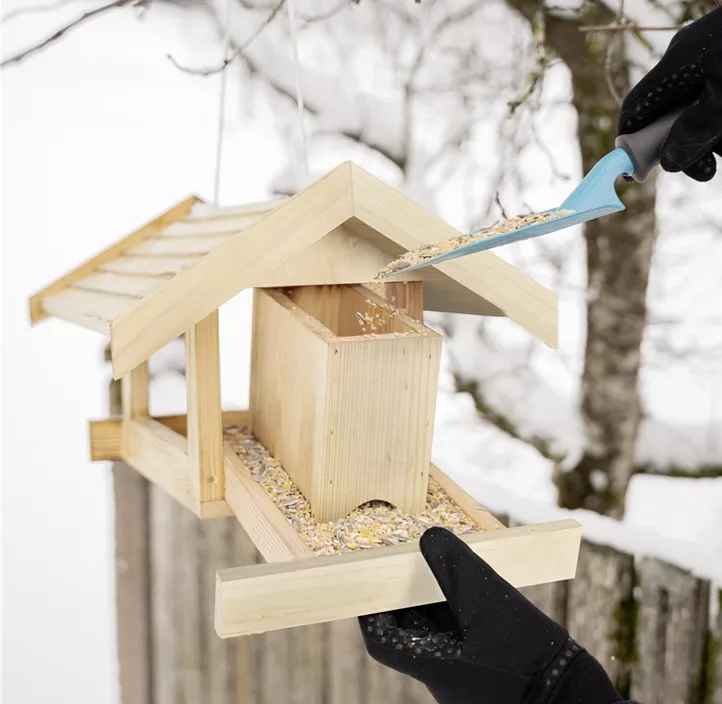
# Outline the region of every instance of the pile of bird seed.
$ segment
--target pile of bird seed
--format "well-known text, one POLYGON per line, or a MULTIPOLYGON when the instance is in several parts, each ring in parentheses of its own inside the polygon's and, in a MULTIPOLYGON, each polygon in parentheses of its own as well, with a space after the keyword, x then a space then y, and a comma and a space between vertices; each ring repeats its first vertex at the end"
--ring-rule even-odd
POLYGON ((425 530, 432 526, 442 526, 459 535, 483 531, 448 495, 432 477, 429 483, 426 508, 422 512, 412 515, 406 514, 384 502, 375 501, 364 504, 342 519, 321 524, 315 521, 308 501, 279 463, 268 451, 244 426, 229 426, 224 428, 225 440, 230 441, 235 451, 249 469, 252 479, 263 487, 315 556, 352 552, 382 546, 389 546, 418 541, 425 530))
POLYGON ((427 244, 405 253, 377 273, 374 278, 378 280, 417 264, 424 260, 433 258, 452 251, 469 244, 500 235, 525 227, 556 219, 574 212, 569 210, 560 210, 549 213, 518 216, 500 221, 484 229, 445 240, 437 243, 427 244))

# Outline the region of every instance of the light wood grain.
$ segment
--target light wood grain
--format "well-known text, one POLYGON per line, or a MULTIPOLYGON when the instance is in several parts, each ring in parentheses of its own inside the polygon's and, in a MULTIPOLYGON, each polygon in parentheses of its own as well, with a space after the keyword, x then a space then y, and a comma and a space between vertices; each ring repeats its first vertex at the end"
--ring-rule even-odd
MULTIPOLYGON (((104 251, 84 263, 31 297, 30 302, 30 320, 33 325, 50 314, 57 315, 52 311, 47 310, 44 301, 49 297, 64 291, 72 284, 84 278, 105 264, 117 258, 129 249, 139 244, 144 240, 160 231, 174 221, 181 218, 190 212, 193 207, 200 200, 195 196, 191 196, 104 251)), ((77 323, 77 320, 69 320, 77 323)))
POLYGON ((215 235, 201 238, 197 237, 174 238, 168 237, 153 237, 146 240, 137 246, 128 250, 128 254, 133 256, 142 255, 156 256, 161 255, 169 255, 175 258, 208 253, 234 238, 234 234, 227 234, 223 235, 215 235))
MULTIPOLYGON (((285 564, 260 565, 219 571, 217 577, 215 625, 220 637, 231 637, 335 620, 440 601, 444 598, 416 544, 330 557, 316 557, 285 564)), ((504 578, 516 587, 572 578, 575 573, 582 528, 574 519, 467 536, 462 539, 504 578)))
POLYGON ((255 291, 251 376, 251 428, 256 436, 280 462, 308 499, 318 522, 339 519, 364 502, 384 499, 410 514, 422 510, 426 496, 442 338, 405 314, 389 315, 376 337, 363 337, 354 311, 365 312, 369 307, 365 300, 384 302, 373 293, 357 287, 317 287, 293 290, 290 298, 279 291, 255 291), (335 337, 334 330, 348 337, 335 337), (307 307, 322 317, 310 315, 307 307), (294 303, 304 301, 304 309, 294 303))
POLYGON ((236 234, 249 225, 259 220, 266 213, 259 212, 209 220, 180 220, 173 223, 164 229, 161 234, 162 237, 202 237, 223 234, 236 234))
POLYGON ((186 332, 186 373, 188 420, 187 431, 189 460, 193 477, 193 489, 201 504, 224 499, 223 456, 223 434, 221 404, 218 312, 214 311, 186 332))
POLYGON ((184 258, 140 256, 124 256, 107 263, 100 267, 101 271, 141 276, 153 275, 162 276, 173 276, 189 268, 199 261, 201 255, 195 255, 184 258))
POLYGON ((167 282, 167 278, 152 276, 143 277, 139 276, 126 276, 108 272, 94 273, 80 280, 72 285, 72 289, 95 291, 117 294, 137 299, 160 288, 167 282))
POLYGON ((242 460, 227 443, 224 448, 225 466, 225 490, 226 500, 244 529, 251 538, 265 560, 269 562, 280 562, 292 560, 300 560, 310 557, 312 553, 276 506, 267 492, 252 480, 250 472, 242 460))
MULTIPOLYGON (((224 303, 253 282, 253 272, 272 270, 311 245, 348 219, 352 210, 349 166, 345 165, 334 170, 247 228, 238 236, 208 254, 194 266, 175 277, 166 286, 143 299, 131 315, 114 321, 111 327, 111 339, 114 377, 118 378, 197 322, 219 308, 224 303)), ((169 238, 161 240, 165 245, 177 243, 169 238)), ((192 238, 183 238, 180 242, 187 242, 192 238)))
POLYGON ((222 219, 254 213, 260 213, 269 212, 275 209, 289 200, 290 196, 283 196, 263 201, 254 202, 235 206, 218 206, 211 203, 199 202, 194 205, 190 212, 184 219, 187 221, 222 219))
POLYGON ((431 475, 439 484, 454 502, 478 525, 486 531, 494 531, 506 529, 503 523, 496 518, 488 509, 484 508, 470 495, 465 491, 441 470, 432 463, 430 471, 431 475))
POLYGON ((43 299, 43 316, 52 315, 94 331, 108 335, 112 319, 130 310, 137 301, 131 298, 96 292, 76 290, 71 288, 66 288, 59 293, 50 295, 43 299))
POLYGON ((390 302, 397 308, 405 310, 413 318, 423 323, 424 306, 423 289, 424 284, 420 281, 402 281, 400 282, 384 282, 382 285, 384 290, 383 297, 390 302))
POLYGON ((122 419, 113 418, 104 420, 91 420, 89 423, 89 445, 91 461, 101 461, 120 460, 122 452, 122 419))
POLYGON ((146 478, 163 489, 178 502, 195 512, 196 502, 191 491, 189 464, 187 453, 187 440, 164 425, 150 418, 136 420, 123 421, 123 443, 122 454, 125 461, 146 478))
MULTIPOLYGON (((429 267, 454 280, 503 311, 505 315, 529 332, 552 347, 557 347, 557 300, 554 293, 539 284, 491 252, 481 252, 429 267)), ((462 233, 396 190, 391 188, 355 164, 351 164, 353 187, 354 219, 348 223, 352 230, 358 220, 407 250, 411 250, 425 244, 458 236, 462 233)), ((436 302, 433 281, 426 286, 429 310, 443 309, 454 305, 456 301, 436 302)), ((360 227, 356 231, 369 234, 365 228, 360 227)))
MULTIPOLYGON (((109 418, 111 419, 93 420, 89 421, 89 433, 90 455, 92 461, 118 460, 122 459, 122 418, 109 418)), ((187 432, 187 415, 172 415, 154 417, 153 419, 180 435, 185 436, 187 432)), ((236 410, 232 411, 223 411, 222 416, 224 426, 239 425, 246 425, 249 421, 247 410, 236 410)))
POLYGON ((147 362, 143 362, 131 371, 121 380, 122 386, 121 396, 122 402, 122 414, 124 420, 129 420, 137 418, 144 418, 148 416, 149 408, 149 371, 147 362))

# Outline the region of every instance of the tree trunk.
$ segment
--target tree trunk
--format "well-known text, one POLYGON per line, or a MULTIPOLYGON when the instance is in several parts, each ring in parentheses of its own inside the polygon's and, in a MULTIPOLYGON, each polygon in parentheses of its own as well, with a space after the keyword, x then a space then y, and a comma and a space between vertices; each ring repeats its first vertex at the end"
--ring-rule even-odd
MULTIPOLYGON (((640 420, 638 385, 642 343, 646 321, 646 296, 655 238, 655 179, 651 177, 643 184, 618 184, 617 190, 626 207, 626 211, 587 223, 584 230, 587 253, 588 286, 587 333, 582 385, 581 408, 586 434, 583 456, 571 471, 556 473, 560 505, 566 508, 584 508, 617 517, 623 515, 626 490, 633 471, 635 446, 640 420)), ((581 33, 578 28, 581 24, 605 24, 613 21, 614 15, 602 2, 587 4, 579 19, 569 20, 546 15, 547 44, 565 61, 572 75, 573 100, 578 116, 578 136, 584 173, 588 172, 599 159, 614 148, 619 106, 608 84, 612 81, 619 95, 626 95, 630 86, 623 46, 617 33, 581 33), (615 42, 611 49, 611 60, 607 60, 610 42, 615 42)), ((540 6, 536 0, 508 0, 509 5, 521 12, 531 23, 540 6)))

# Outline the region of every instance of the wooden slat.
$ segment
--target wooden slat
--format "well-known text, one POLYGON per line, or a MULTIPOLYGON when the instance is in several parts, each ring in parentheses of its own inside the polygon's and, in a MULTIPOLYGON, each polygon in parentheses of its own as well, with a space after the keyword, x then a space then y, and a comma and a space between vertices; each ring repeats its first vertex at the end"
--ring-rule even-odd
MULTIPOLYGON (((218 571, 216 596, 216 630, 222 638, 324 622, 440 601, 444 596, 415 544, 369 551, 365 553, 311 558, 288 563, 279 563, 218 571)), ((464 541, 505 579, 517 587, 572 578, 575 573, 582 526, 573 519, 549 523, 465 536, 464 541)))
MULTIPOLYGON (((544 584, 534 585, 521 588, 520 592, 539 609, 556 622, 567 627, 567 610, 569 581, 558 581, 544 584)), ((523 525, 512 518, 509 522, 510 527, 523 525)), ((579 562, 577 568, 577 578, 580 573, 579 562)))
POLYGON ((137 418, 144 418, 148 416, 149 408, 149 370, 147 362, 143 362, 134 369, 129 372, 122 380, 122 412, 124 420, 129 420, 137 418))
POLYGON ((672 565, 656 559, 644 559, 639 562, 637 573, 640 589, 637 629, 638 659, 635 663, 630 696, 645 704, 694 703, 701 702, 702 674, 711 671, 710 654, 707 650, 709 621, 710 583, 672 565))
POLYGON ((214 312, 186 332, 186 369, 188 424, 187 430, 188 444, 188 453, 194 484, 193 488, 201 503, 219 501, 224 498, 223 455, 223 427, 221 409, 220 366, 218 312, 214 312))
POLYGON ((365 692, 369 689, 365 686, 364 670, 368 656, 362 640, 358 620, 354 618, 340 620, 327 624, 328 636, 327 656, 328 660, 328 699, 329 703, 350 704, 366 704, 365 692))
MULTIPOLYGON (((122 418, 117 418, 98 420, 90 420, 89 427, 90 457, 92 461, 117 460, 122 459, 122 418)), ((164 425, 182 436, 186 435, 187 415, 166 416, 154 417, 154 420, 164 425)), ((246 425, 249 421, 247 409, 236 411, 223 411, 222 416, 224 426, 241 425, 246 425)))
POLYGON ((449 496, 474 522, 486 531, 495 531, 505 529, 503 523, 496 518, 489 510, 483 507, 472 497, 436 466, 431 463, 430 476, 436 480, 449 496))
POLYGON ((618 620, 618 625, 623 628, 623 618, 619 619, 620 614, 628 613, 633 596, 634 582, 634 558, 606 546, 599 546, 583 541, 580 551, 576 578, 568 584, 567 627, 571 635, 597 658, 614 683, 623 690, 629 685, 629 672, 628 633, 622 633, 610 634, 609 623, 618 620))
POLYGON ((276 506, 268 493, 251 479, 251 473, 230 445, 226 443, 224 447, 225 467, 225 499, 265 560, 269 562, 277 562, 302 559, 310 557, 312 553, 276 506))
POLYGON ((292 688, 290 700, 290 704, 305 704, 324 702, 325 671, 324 659, 327 654, 326 643, 327 624, 317 624, 287 631, 291 641, 290 654, 290 679, 292 688))
MULTIPOLYGON (((554 293, 539 284, 491 252, 482 252, 452 260, 429 268, 438 270, 501 309, 511 319, 523 328, 552 347, 556 347, 558 342, 557 300, 554 293)), ((359 167, 351 163, 353 186, 354 221, 350 223, 351 228, 359 221, 392 240, 406 250, 412 250, 424 244, 454 237, 463 234, 435 215, 359 167)), ((357 231, 366 232, 362 226, 357 231)))
POLYGON ((108 419, 106 420, 94 420, 89 422, 89 440, 91 461, 97 461, 120 460, 122 449, 122 419, 108 419))
POLYGON ((123 421, 123 459, 150 481, 162 488, 181 504, 195 512, 196 504, 191 491, 186 439, 155 420, 149 418, 137 420, 123 421))
MULTIPOLYGON (((215 310, 250 284, 254 286, 253 277, 260 272, 272 270, 323 237, 351 216, 350 170, 347 166, 335 169, 258 222, 248 227, 243 233, 209 254, 193 267, 174 278, 163 288, 141 301, 132 315, 113 323, 111 332, 114 377, 120 376, 215 310)), ((171 240, 165 238, 164 243, 173 244, 171 240)))
POLYGON ((171 255, 175 257, 185 257, 189 255, 206 254, 212 251, 221 245, 233 239, 235 235, 213 235, 205 238, 174 238, 154 237, 127 251, 131 255, 171 255))
POLYGON ((71 288, 75 290, 83 290, 104 292, 123 295, 132 298, 139 299, 163 286, 169 280, 164 277, 154 277, 126 276, 104 272, 91 275, 73 284, 71 288))
POLYGON ((124 256, 103 265, 100 270, 108 272, 144 276, 148 275, 167 276, 173 276, 189 268, 199 261, 200 255, 184 258, 139 256, 124 256))
POLYGON ((202 237, 223 234, 236 234, 265 215, 265 212, 251 213, 222 219, 204 220, 185 220, 174 222, 162 231, 161 237, 202 237))
POLYGON ((114 521, 115 529, 115 573, 116 633, 118 668, 119 701, 129 704, 153 704, 151 688, 152 670, 149 538, 149 502, 150 484, 140 475, 125 463, 117 462, 113 464, 113 493, 115 501, 114 521))
POLYGON ((225 219, 232 217, 254 213, 258 213, 269 212, 274 209, 290 200, 289 196, 284 196, 264 201, 255 202, 236 206, 217 206, 211 203, 199 202, 194 205, 190 212, 184 219, 187 221, 204 220, 225 219))
MULTIPOLYGON (((45 299, 63 291, 72 284, 87 276, 95 270, 120 256, 129 249, 139 244, 147 238, 157 233, 174 221, 188 214, 199 200, 196 196, 191 196, 136 231, 94 257, 88 260, 75 269, 31 297, 30 302, 30 320, 33 325, 54 312, 49 310, 44 303, 45 299)), ((77 323, 77 320, 69 320, 77 323)))
POLYGON ((710 639, 711 644, 716 644, 716 653, 712 654, 714 657, 711 668, 707 673, 713 677, 712 683, 708 680, 708 688, 710 685, 712 689, 710 699, 712 704, 722 704, 722 588, 718 588, 715 595, 717 606, 717 622, 713 634, 714 640, 710 639))
POLYGON ((178 556, 183 547, 180 541, 178 526, 179 507, 167 493, 158 487, 150 485, 150 559, 151 623, 152 641, 150 651, 152 659, 152 704, 176 704, 181 698, 179 651, 180 609, 176 570, 178 556))
POLYGON ((53 315, 81 326, 108 335, 110 322, 116 317, 129 310, 139 301, 131 298, 95 292, 75 290, 67 288, 60 293, 49 296, 43 300, 44 318, 48 315, 53 315))

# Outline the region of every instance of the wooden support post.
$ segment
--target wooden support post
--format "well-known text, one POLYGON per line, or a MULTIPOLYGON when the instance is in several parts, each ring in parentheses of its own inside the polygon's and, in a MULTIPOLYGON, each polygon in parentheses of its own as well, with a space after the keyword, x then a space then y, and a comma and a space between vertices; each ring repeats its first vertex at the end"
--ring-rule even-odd
POLYGON ((122 414, 124 420, 128 420, 148 417, 149 409, 149 375, 147 362, 143 362, 132 370, 122 378, 122 414))
POLYGON ((186 333, 186 359, 188 419, 187 434, 192 486, 197 495, 199 503, 221 501, 224 496, 223 441, 221 402, 218 312, 214 311, 186 333))

